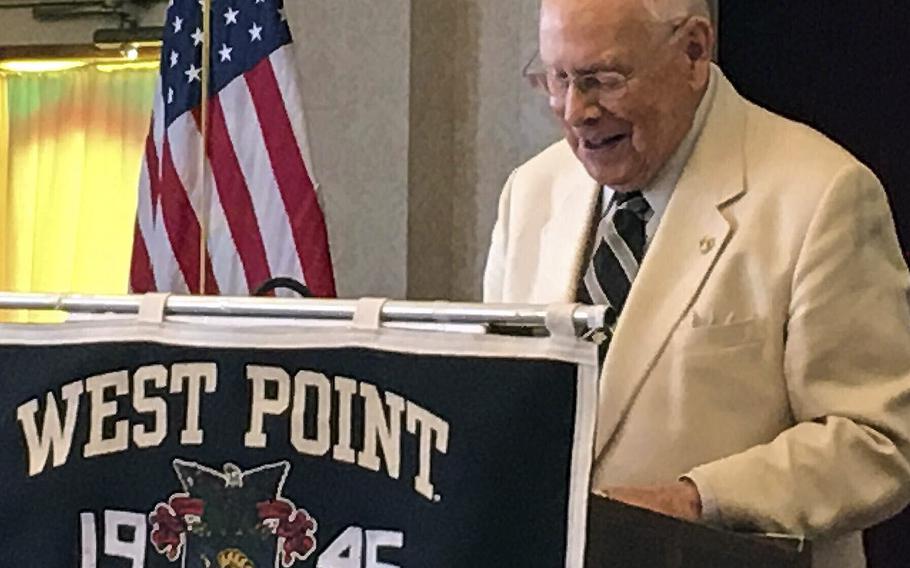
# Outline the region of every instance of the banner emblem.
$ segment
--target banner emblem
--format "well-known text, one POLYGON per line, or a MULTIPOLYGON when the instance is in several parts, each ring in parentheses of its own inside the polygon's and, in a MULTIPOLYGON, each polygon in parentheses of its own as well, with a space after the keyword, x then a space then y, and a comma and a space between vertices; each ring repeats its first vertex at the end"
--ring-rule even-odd
POLYGON ((152 526, 151 541, 158 553, 164 555, 172 562, 182 559, 183 568, 252 568, 278 565, 279 558, 283 568, 291 568, 296 562, 306 560, 316 548, 317 521, 304 509, 300 508, 282 495, 283 486, 291 468, 287 461, 262 466, 246 471, 231 463, 224 464, 222 472, 193 462, 175 459, 172 466, 184 491, 172 495, 167 502, 158 503, 149 517, 152 526))

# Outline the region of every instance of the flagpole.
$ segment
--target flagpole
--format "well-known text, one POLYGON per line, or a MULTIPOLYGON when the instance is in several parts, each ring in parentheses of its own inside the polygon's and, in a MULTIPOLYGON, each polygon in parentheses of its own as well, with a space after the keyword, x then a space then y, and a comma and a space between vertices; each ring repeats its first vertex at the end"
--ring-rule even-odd
POLYGON ((202 24, 203 36, 201 69, 202 67, 200 119, 202 145, 201 162, 201 209, 199 217, 200 229, 199 286, 199 295, 206 295, 206 276, 207 236, 210 212, 210 191, 207 172, 209 165, 207 154, 209 135, 209 90, 211 70, 211 0, 202 0, 202 24))

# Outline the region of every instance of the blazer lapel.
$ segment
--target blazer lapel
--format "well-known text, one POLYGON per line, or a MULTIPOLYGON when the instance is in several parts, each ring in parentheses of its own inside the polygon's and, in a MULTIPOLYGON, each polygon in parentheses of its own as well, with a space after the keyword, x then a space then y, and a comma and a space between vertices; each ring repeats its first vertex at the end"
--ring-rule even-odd
POLYGON ((592 225, 600 188, 573 156, 573 168, 570 174, 560 176, 554 191, 553 214, 541 231, 540 244, 540 261, 534 281, 531 303, 575 302, 583 259, 592 225))
POLYGON ((601 381, 595 454, 599 463, 602 459, 631 405, 667 345, 672 334, 696 299, 704 283, 733 233, 733 229, 723 213, 724 207, 744 192, 743 134, 745 125, 745 103, 721 74, 717 94, 702 134, 675 189, 658 231, 650 247, 620 319, 605 362, 601 381))

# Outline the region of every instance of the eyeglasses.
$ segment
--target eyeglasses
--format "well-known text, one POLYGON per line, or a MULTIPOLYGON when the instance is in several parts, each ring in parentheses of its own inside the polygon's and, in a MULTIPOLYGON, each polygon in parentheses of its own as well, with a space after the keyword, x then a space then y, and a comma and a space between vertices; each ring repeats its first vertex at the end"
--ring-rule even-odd
POLYGON ((557 103, 563 103, 567 97, 570 86, 574 85, 579 94, 586 97, 596 94, 597 100, 614 101, 623 97, 628 90, 629 77, 618 72, 610 71, 598 71, 579 74, 549 70, 539 74, 535 80, 538 87, 543 89, 557 103))
MULTIPOLYGON (((599 101, 611 102, 622 98, 627 92, 631 77, 620 72, 604 70, 581 73, 574 73, 550 69, 544 70, 540 68, 541 64, 538 53, 522 69, 522 76, 530 82, 531 86, 548 94, 553 104, 562 105, 567 98, 570 86, 574 85, 575 89, 585 98, 595 94, 599 101)), ((666 40, 668 43, 689 20, 688 18, 673 23, 671 32, 666 40)))

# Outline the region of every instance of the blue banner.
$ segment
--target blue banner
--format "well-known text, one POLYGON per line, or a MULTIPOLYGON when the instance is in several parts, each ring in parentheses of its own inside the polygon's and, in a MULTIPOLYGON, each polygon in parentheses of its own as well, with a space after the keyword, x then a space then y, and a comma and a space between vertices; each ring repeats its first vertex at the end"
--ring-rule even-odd
POLYGON ((160 326, 72 324, 46 329, 6 327, 0 344, 0 449, 4 495, 0 509, 0 548, 7 566, 75 567, 306 567, 329 568, 578 566, 583 555, 585 511, 596 393, 592 347, 532 338, 504 338, 410 331, 382 331, 368 337, 356 332, 166 324, 160 326))

